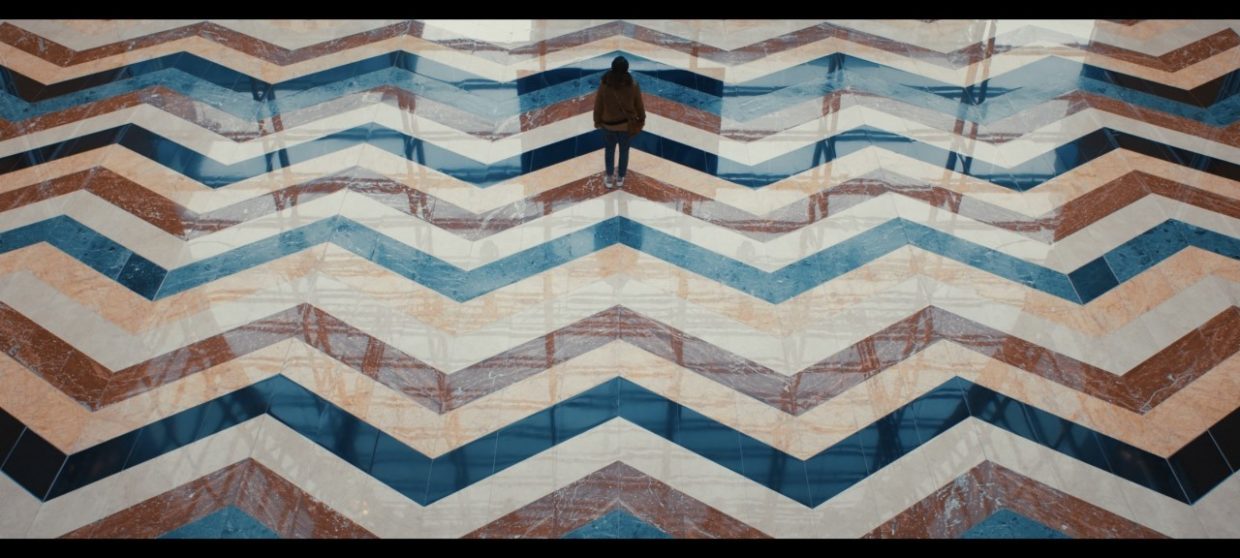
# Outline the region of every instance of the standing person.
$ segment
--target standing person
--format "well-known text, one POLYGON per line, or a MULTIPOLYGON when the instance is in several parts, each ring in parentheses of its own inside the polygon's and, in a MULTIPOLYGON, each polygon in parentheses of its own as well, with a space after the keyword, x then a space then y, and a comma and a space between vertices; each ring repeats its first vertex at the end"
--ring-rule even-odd
POLYGON ((596 95, 594 111, 594 127, 603 131, 605 147, 605 185, 609 188, 622 188, 627 168, 630 138, 640 132, 646 116, 639 86, 628 71, 629 63, 623 56, 616 56, 611 65, 611 70, 604 75, 596 95), (618 175, 614 159, 617 144, 620 148, 618 175))

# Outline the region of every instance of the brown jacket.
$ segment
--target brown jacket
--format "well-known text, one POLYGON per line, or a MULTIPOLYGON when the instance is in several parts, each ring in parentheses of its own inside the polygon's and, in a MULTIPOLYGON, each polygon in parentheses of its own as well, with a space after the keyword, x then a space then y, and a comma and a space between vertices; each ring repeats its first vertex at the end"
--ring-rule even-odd
POLYGON ((630 80, 630 85, 617 87, 608 84, 605 79, 596 93, 594 112, 594 124, 596 128, 601 128, 608 124, 621 124, 627 121, 631 116, 643 122, 646 117, 640 89, 635 80, 630 80))

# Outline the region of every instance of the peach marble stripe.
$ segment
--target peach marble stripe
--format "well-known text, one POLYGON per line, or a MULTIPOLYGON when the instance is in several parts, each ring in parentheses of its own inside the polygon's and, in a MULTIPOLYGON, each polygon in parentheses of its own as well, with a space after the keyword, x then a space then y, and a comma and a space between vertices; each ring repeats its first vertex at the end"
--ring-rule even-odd
POLYGON ((618 305, 448 375, 404 353, 305 302, 261 320, 237 327, 119 371, 111 371, 8 306, 0 303, 0 340, 8 354, 93 411, 290 338, 297 338, 441 414, 619 338, 796 416, 805 412, 940 341, 948 341, 1132 411, 1145 413, 1240 349, 1240 309, 1230 307, 1137 366, 1119 376, 933 306, 928 307, 789 377, 618 305), (1167 369, 1179 371, 1168 377, 1167 369))
MULTIPOLYGON (((0 276, 25 271, 132 334, 152 330, 208 310, 212 305, 263 296, 263 286, 281 289, 317 271, 344 282, 353 290, 454 336, 467 333, 595 282, 621 274, 762 331, 786 335, 804 329, 822 316, 849 308, 919 275, 954 286, 968 286, 977 294, 975 303, 1002 304, 1096 337, 1112 333, 1191 286, 1212 277, 1240 284, 1240 265, 1228 257, 1189 247, 1085 305, 1078 305, 918 248, 904 247, 777 305, 744 294, 625 246, 612 246, 462 304, 333 245, 311 248, 164 299, 148 301, 52 247, 40 244, 0 255, 0 276)), ((278 297, 294 305, 307 300, 296 290, 278 297)))
MULTIPOLYGON (((504 48, 475 39, 439 39, 432 42, 454 49, 506 53, 510 56, 542 56, 590 43, 605 37, 617 35, 663 46, 697 57, 732 64, 749 62, 770 54, 792 49, 829 38, 835 38, 951 68, 974 64, 1017 47, 1005 41, 1000 50, 989 47, 984 40, 947 54, 877 36, 827 22, 731 50, 722 49, 627 22, 610 22, 601 25, 510 49, 504 48)), ((344 51, 400 35, 422 36, 422 22, 412 22, 395 24, 297 49, 287 49, 211 22, 203 22, 123 41, 77 51, 11 24, 0 25, 0 41, 61 66, 73 66, 127 52, 144 49, 187 37, 201 37, 263 61, 284 66, 344 51)), ((1240 43, 1234 31, 1222 30, 1159 56, 1153 56, 1094 41, 1073 45, 1069 52, 1080 52, 1117 59, 1155 69, 1174 72, 1240 43)))

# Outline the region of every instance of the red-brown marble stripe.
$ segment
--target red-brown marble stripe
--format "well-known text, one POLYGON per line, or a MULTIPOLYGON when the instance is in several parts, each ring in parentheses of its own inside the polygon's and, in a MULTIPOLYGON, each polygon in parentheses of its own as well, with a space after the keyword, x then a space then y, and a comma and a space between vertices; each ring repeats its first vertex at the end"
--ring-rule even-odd
MULTIPOLYGON (((416 36, 443 46, 469 52, 508 54, 508 60, 497 60, 501 63, 555 52, 612 36, 625 36, 721 63, 738 64, 832 37, 954 69, 984 60, 988 57, 1021 46, 1011 45, 990 46, 991 38, 948 53, 944 53, 825 22, 731 50, 726 50, 651 29, 629 22, 612 22, 509 49, 476 39, 423 37, 424 24, 415 21, 399 23, 291 50, 210 22, 204 22, 78 51, 8 23, 0 24, 0 41, 61 66, 70 66, 190 36, 199 36, 270 63, 288 65, 405 34, 416 36)), ((1240 37, 1230 30, 1222 31, 1159 56, 1154 56, 1094 41, 1073 45, 1089 53, 1112 57, 1159 70, 1175 72, 1204 60, 1219 50, 1240 44, 1240 37)))
POLYGON ((65 534, 61 538, 153 538, 203 518, 235 502, 240 488, 248 475, 252 462, 246 460, 229 466, 134 505, 65 534))
POLYGON ((237 491, 237 498, 234 505, 272 529, 280 538, 376 538, 373 534, 332 509, 266 467, 251 460, 245 484, 237 491))
POLYGON ((765 534, 621 462, 616 462, 467 534, 464 538, 559 538, 616 509, 622 509, 675 538, 770 538, 765 534))
POLYGON ((227 506, 235 506, 284 538, 374 538, 373 534, 332 509, 254 460, 246 459, 70 532, 63 538, 154 538, 204 517, 227 506))
POLYGON ((247 55, 272 63, 285 66, 410 33, 413 29, 411 22, 402 22, 291 50, 208 21, 189 25, 77 51, 7 22, 0 24, 0 40, 14 47, 63 67, 71 66, 189 37, 202 37, 247 55))
MULTIPOLYGON (((477 214, 395 181, 361 170, 315 179, 206 213, 196 213, 104 167, 93 167, 0 194, 0 213, 84 189, 171 235, 187 240, 220 231, 346 189, 369 197, 392 208, 470 240, 478 240, 609 193, 598 175, 588 176, 510 204, 477 214)), ((711 199, 634 171, 625 185, 627 193, 764 242, 795 232, 864 202, 888 193, 909 197, 939 208, 1049 244, 1059 241, 1152 194, 1179 201, 1234 218, 1240 218, 1240 201, 1139 171, 1131 171, 1046 214, 1032 218, 938 186, 922 183, 898 183, 877 177, 850 179, 765 215, 755 215, 727 203, 711 199)))
POLYGON ((1001 509, 1006 508, 1074 538, 1165 538, 1165 535, 991 462, 985 461, 870 532, 863 538, 957 538, 1001 509))
POLYGON ((1145 414, 1240 349, 1240 308, 1231 307, 1120 376, 931 306, 926 308, 790 376, 785 375, 618 305, 448 375, 306 303, 113 373, 9 307, 0 302, 0 349, 93 411, 228 361, 293 336, 432 410, 442 414, 613 341, 622 340, 793 415, 802 414, 944 339, 986 356, 1137 413, 1145 414))

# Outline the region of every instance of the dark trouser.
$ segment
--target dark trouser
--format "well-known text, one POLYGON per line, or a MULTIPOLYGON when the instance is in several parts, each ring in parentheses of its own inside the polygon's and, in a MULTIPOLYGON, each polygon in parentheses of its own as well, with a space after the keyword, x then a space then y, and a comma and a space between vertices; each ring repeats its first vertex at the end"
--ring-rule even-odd
POLYGON ((618 177, 624 177, 626 173, 627 167, 630 144, 630 137, 626 131, 612 131, 603 129, 605 148, 605 170, 607 175, 613 175, 615 170, 614 157, 617 145, 618 143, 620 148, 619 161, 619 168, 618 177))

